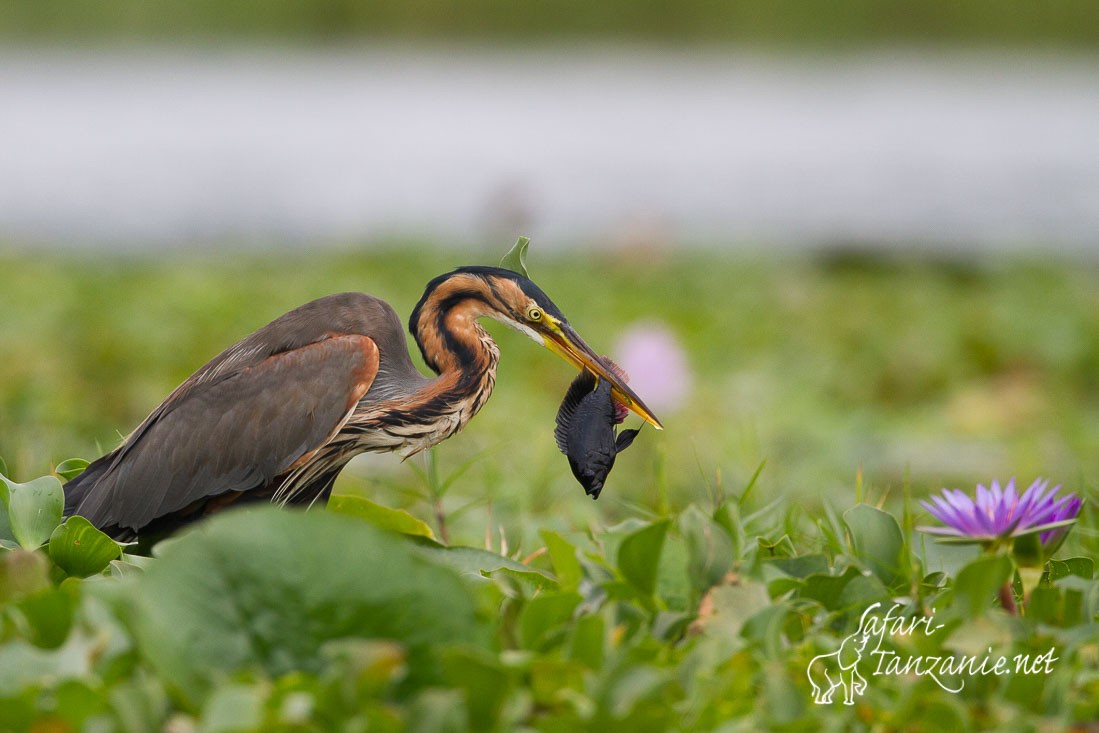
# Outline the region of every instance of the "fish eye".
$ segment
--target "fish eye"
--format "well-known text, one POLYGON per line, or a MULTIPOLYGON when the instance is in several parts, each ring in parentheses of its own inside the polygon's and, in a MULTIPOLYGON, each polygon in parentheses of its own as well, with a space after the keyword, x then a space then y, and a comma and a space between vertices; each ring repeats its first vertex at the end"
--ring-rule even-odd
POLYGON ((535 306, 530 306, 526 312, 526 317, 528 321, 535 322, 541 321, 544 315, 542 310, 535 306))

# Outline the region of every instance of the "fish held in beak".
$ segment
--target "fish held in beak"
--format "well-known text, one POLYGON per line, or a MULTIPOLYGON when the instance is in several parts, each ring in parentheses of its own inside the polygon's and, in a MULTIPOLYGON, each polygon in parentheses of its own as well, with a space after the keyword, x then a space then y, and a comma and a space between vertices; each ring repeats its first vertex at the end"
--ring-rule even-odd
MULTIPOLYGON (((554 433, 559 450, 568 458, 574 476, 592 498, 597 500, 615 461, 616 455, 630 446, 640 429, 616 430, 616 425, 622 422, 629 411, 614 399, 610 381, 584 369, 571 384, 558 411, 554 433)), ((614 374, 618 382, 625 384, 625 374, 609 360, 602 359, 604 368, 614 374)))
POLYGON ((544 343, 550 349, 578 369, 589 372, 601 383, 608 381, 612 397, 616 403, 624 406, 635 413, 658 430, 664 429, 661 423, 638 395, 628 385, 623 371, 609 360, 596 354, 570 325, 566 323, 555 324, 556 330, 546 335, 544 343))

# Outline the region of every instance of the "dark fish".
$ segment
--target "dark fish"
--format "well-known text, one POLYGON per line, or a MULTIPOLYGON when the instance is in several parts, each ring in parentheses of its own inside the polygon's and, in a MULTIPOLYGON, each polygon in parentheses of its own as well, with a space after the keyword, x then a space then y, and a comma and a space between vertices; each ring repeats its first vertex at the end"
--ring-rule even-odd
POLYGON ((616 434, 615 426, 625 418, 625 409, 620 409, 612 399, 610 383, 585 370, 574 380, 566 394, 556 418, 555 438, 559 448, 568 458, 573 474, 589 496, 597 499, 619 452, 626 449, 633 441, 640 430, 628 429, 616 434))

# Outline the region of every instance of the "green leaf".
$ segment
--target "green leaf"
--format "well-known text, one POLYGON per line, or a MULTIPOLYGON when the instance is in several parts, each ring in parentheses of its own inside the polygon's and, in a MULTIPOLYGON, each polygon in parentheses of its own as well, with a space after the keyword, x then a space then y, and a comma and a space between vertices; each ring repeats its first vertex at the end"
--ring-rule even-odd
POLYGON ((773 558, 765 561, 765 566, 772 567, 793 578, 805 578, 814 574, 828 574, 829 567, 827 557, 820 553, 789 558, 773 558))
POLYGON ((64 505, 64 493, 60 482, 55 476, 43 476, 26 483, 16 483, 0 474, 0 498, 7 507, 11 533, 13 538, 25 549, 35 549, 47 541, 53 531, 61 521, 64 505))
POLYGON ((448 644, 486 645, 488 632, 476 615, 473 596, 452 569, 435 564, 407 540, 356 520, 327 512, 297 512, 266 507, 218 515, 172 541, 130 586, 140 652, 168 683, 193 705, 233 673, 260 671, 273 677, 292 671, 318 673, 325 662, 316 649, 335 639, 359 638, 392 640, 408 649, 409 685, 416 687, 439 679, 438 652, 448 644))
POLYGON ((519 638, 523 648, 539 650, 553 632, 558 631, 571 617, 573 612, 583 599, 576 592, 552 592, 540 594, 526 603, 521 610, 518 621, 519 638))
POLYGON ((525 277, 529 277, 525 262, 526 254, 531 239, 521 236, 505 256, 500 260, 500 267, 507 269, 522 275, 525 277))
POLYGON ((617 564, 624 578, 645 595, 652 595, 655 590, 659 562, 670 520, 662 520, 637 530, 624 538, 618 550, 617 564))
POLYGON ((424 554, 441 563, 450 566, 465 576, 474 576, 478 578, 490 577, 498 573, 515 579, 535 590, 558 588, 555 579, 540 570, 533 568, 490 551, 471 547, 429 547, 422 547, 424 554))
POLYGON ((108 567, 111 561, 121 557, 121 546, 82 516, 72 516, 56 529, 50 537, 48 549, 51 560, 71 576, 85 577, 99 573, 108 567))
POLYGON ((577 555, 576 547, 554 532, 544 529, 539 533, 546 544, 555 575, 562 590, 576 590, 582 578, 582 568, 577 555))
POLYGON ((1053 559, 1049 561, 1049 578, 1051 582, 1072 575, 1089 580, 1094 577, 1094 559, 1082 556, 1060 560, 1053 559))
POLYGON ((73 479, 85 470, 90 463, 86 460, 77 458, 73 458, 63 461, 55 467, 53 473, 66 481, 73 479))
POLYGON ((842 610, 843 606, 841 599, 844 589, 853 578, 861 575, 856 568, 850 567, 842 575, 814 574, 806 577, 799 593, 801 597, 814 600, 827 610, 834 611, 842 610))
POLYGON ((463 691, 471 730, 494 730, 501 710, 513 685, 509 674, 494 656, 478 650, 462 648, 448 650, 442 657, 443 672, 451 685, 463 691))
POLYGON ((583 665, 576 661, 550 658, 539 658, 532 663, 530 673, 530 692, 536 705, 551 708, 567 700, 571 700, 583 693, 585 674, 583 665))
POLYGON ((46 649, 55 649, 65 642, 72 624, 75 603, 73 597, 62 589, 51 587, 27 597, 20 601, 18 605, 28 623, 29 629, 29 640, 38 647, 46 649))
POLYGON ((365 520, 380 528, 408 535, 426 538, 433 541, 437 541, 429 525, 404 510, 390 508, 356 495, 332 495, 327 506, 328 511, 343 515, 365 520))
POLYGON ((679 526, 687 546, 689 579, 694 590, 701 593, 720 583, 733 566, 733 542, 724 528, 692 504, 679 518, 679 526))
POLYGON ((596 670, 600 669, 603 665, 606 642, 605 624, 601 615, 586 615, 578 618, 571 626, 568 647, 568 655, 571 659, 581 662, 591 669, 596 670))
POLYGON ((1004 554, 983 555, 966 565, 958 574, 953 586, 953 608, 964 617, 972 618, 981 614, 993 605, 1001 588, 1013 576, 1014 568, 1010 557, 1004 554))
POLYGON ((906 557, 906 550, 900 526, 892 515, 866 504, 859 504, 844 513, 843 518, 850 534, 853 552, 886 586, 893 586, 906 580, 909 574, 910 565, 906 557))

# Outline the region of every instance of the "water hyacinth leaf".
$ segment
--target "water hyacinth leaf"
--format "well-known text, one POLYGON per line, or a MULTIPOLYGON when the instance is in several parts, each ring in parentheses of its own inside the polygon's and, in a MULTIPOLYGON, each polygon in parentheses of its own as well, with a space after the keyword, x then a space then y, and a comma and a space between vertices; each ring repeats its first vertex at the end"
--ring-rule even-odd
POLYGON ((170 686, 195 705, 222 680, 238 672, 260 672, 275 676, 294 670, 317 673, 324 661, 315 651, 329 641, 351 638, 387 639, 402 644, 408 651, 408 683, 414 687, 438 679, 438 650, 449 644, 484 645, 487 633, 476 615, 472 596, 455 571, 431 561, 409 541, 352 519, 325 512, 295 512, 266 507, 217 516, 171 542, 131 585, 137 640, 144 656, 170 686))
POLYGON ((661 520, 631 533, 623 539, 618 549, 617 558, 618 568, 627 581, 644 594, 651 596, 655 590, 660 558, 670 520, 661 520))
POLYGON ((25 549, 35 549, 48 540, 53 531, 61 521, 64 505, 64 493, 60 482, 55 476, 44 476, 25 483, 17 483, 0 474, 0 499, 6 504, 10 529, 13 538, 25 549))
POLYGON ((507 269, 522 275, 525 277, 529 277, 526 265, 526 253, 531 241, 529 238, 521 236, 505 256, 500 260, 500 267, 507 269))
POLYGON ((28 640, 36 646, 45 649, 54 649, 60 647, 65 641, 72 625, 75 601, 69 593, 61 589, 51 587, 27 597, 19 602, 18 606, 27 624, 28 640))
POLYGON ((1071 575, 1090 580, 1095 576, 1094 559, 1087 557, 1076 557, 1063 560, 1049 560, 1049 580, 1052 582, 1071 575))
POLYGON ((683 611, 691 607, 701 594, 693 588, 689 572, 685 572, 689 567, 689 552, 685 541, 679 534, 667 533, 658 562, 655 595, 661 599, 669 609, 683 611))
POLYGON ((501 710, 513 685, 512 677, 495 656, 476 650, 462 648, 447 650, 442 656, 442 669, 447 680, 455 687, 463 691, 469 720, 469 727, 473 730, 495 730, 501 710))
POLYGON ((818 574, 827 574, 829 569, 828 558, 820 553, 789 558, 776 558, 765 561, 765 567, 772 567, 793 578, 806 578, 811 575, 818 574))
POLYGON ((1010 557, 1004 554, 983 555, 967 565, 958 573, 953 586, 953 608, 964 617, 971 618, 978 616, 993 605, 1001 588, 1013 575, 1014 567, 1010 557))
POLYGON ((0 548, 7 549, 15 549, 21 546, 16 540, 11 528, 7 506, 7 490, 6 485, 0 483, 0 548))
POLYGON ((693 505, 680 515, 679 522, 680 530, 686 543, 688 554, 688 573, 693 590, 700 593, 719 583, 732 568, 734 560, 732 540, 724 529, 716 522, 693 505))
POLYGON ((99 573, 108 567, 111 562, 121 557, 121 547, 107 535, 96 528, 82 516, 72 516, 55 529, 49 540, 48 550, 51 560, 70 576, 85 577, 99 573))
POLYGON ((535 704, 545 706, 557 705, 567 698, 572 698, 583 693, 585 668, 579 662, 569 660, 542 658, 532 663, 530 673, 531 684, 530 689, 535 704))
POLYGON ((592 670, 599 670, 603 665, 606 642, 605 624, 601 615, 588 615, 579 617, 572 626, 568 643, 568 657, 582 663, 592 670))
POLYGON ((380 528, 408 535, 426 538, 433 541, 437 541, 429 525, 406 511, 387 507, 356 495, 332 495, 327 506, 328 511, 343 515, 365 520, 380 528))
POLYGON ((89 463, 86 459, 73 458, 63 461, 55 467, 53 473, 61 479, 67 481, 71 480, 82 473, 86 469, 89 463))
POLYGON ((457 571, 462 575, 482 579, 498 574, 513 578, 532 590, 557 589, 557 580, 540 570, 490 551, 471 547, 438 547, 426 546, 422 548, 424 555, 457 571))
POLYGON ((771 558, 791 558, 796 556, 796 550, 791 539, 788 535, 782 535, 779 539, 772 542, 763 537, 758 537, 757 541, 760 557, 764 559, 771 558))
POLYGON ((909 567, 903 536, 899 525, 892 515, 866 504, 859 504, 844 513, 843 518, 849 532, 854 553, 872 572, 889 587, 907 580, 909 567))
POLYGON ((562 590, 576 590, 583 576, 582 567, 577 556, 576 547, 554 532, 549 530, 541 530, 540 535, 545 543, 555 575, 562 590))
POLYGON ((570 618, 582 599, 579 594, 571 592, 551 592, 540 594, 526 603, 520 613, 518 623, 520 642, 524 648, 537 650, 550 639, 554 632, 563 630, 563 626, 570 618))

